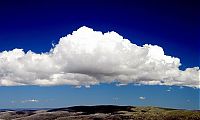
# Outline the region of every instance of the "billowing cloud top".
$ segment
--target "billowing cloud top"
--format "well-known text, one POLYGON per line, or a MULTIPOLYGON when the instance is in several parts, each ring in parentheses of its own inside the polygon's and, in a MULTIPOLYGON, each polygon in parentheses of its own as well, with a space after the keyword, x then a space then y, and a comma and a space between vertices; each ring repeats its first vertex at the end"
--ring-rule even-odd
POLYGON ((115 82, 123 85, 131 83, 154 85, 171 85, 186 86, 200 88, 199 72, 199 67, 187 68, 185 71, 179 70, 180 60, 181 59, 165 55, 163 49, 156 45, 150 45, 146 44, 142 46, 138 46, 132 43, 127 39, 125 39, 116 32, 110 32, 104 33, 97 31, 93 31, 93 29, 84 26, 73 32, 73 33, 61 38, 58 44, 48 52, 39 54, 29 51, 26 53, 21 49, 15 49, 11 51, 6 51, 0 52, 0 86, 32 85, 50 86, 51 85, 64 85, 87 86, 103 83, 108 83, 115 82))

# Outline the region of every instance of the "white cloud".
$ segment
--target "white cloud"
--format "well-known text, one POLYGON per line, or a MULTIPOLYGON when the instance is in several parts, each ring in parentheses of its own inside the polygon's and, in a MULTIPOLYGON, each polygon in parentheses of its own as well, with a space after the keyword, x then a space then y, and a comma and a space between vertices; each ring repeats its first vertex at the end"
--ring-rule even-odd
POLYGON ((24 100, 20 102, 22 103, 38 103, 40 101, 36 99, 31 99, 29 100, 24 100))
POLYGON ((171 92, 172 88, 173 87, 170 87, 165 91, 170 92, 171 92))
POLYGON ((131 83, 137 84, 158 85, 171 85, 186 86, 200 88, 199 72, 199 67, 189 68, 183 71, 179 69, 180 64, 180 59, 175 57, 165 55, 163 50, 160 46, 146 44, 142 46, 138 46, 127 39, 125 39, 116 32, 111 32, 103 33, 99 31, 93 31, 92 29, 85 27, 81 27, 76 31, 60 39, 59 43, 52 48, 49 52, 39 54, 29 51, 26 53, 21 49, 16 49, 9 51, 0 52, 0 86, 32 85, 48 86, 53 85, 64 85, 85 86, 87 87, 101 83, 107 83, 116 82, 120 85, 125 85, 131 83))
POLYGON ((75 88, 81 88, 83 86, 78 85, 80 86, 75 86, 75 88))
POLYGON ((141 100, 145 100, 147 98, 142 96, 138 98, 141 100))
POLYGON ((182 89, 185 87, 181 86, 178 88, 182 89))
POLYGON ((121 83, 117 83, 116 86, 120 87, 121 86, 126 86, 128 84, 121 83))
POLYGON ((171 92, 171 89, 169 89, 165 91, 170 92, 171 92))

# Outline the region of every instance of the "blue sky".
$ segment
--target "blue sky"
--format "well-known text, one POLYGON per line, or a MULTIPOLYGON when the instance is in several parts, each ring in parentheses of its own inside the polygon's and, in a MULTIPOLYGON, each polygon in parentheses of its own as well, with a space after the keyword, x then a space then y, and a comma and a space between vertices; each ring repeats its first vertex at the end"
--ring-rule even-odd
POLYGON ((0 89, 1 99, 0 104, 2 108, 41 108, 56 107, 60 107, 76 105, 86 105, 107 104, 129 105, 142 106, 153 106, 170 107, 175 108, 194 109, 198 109, 199 100, 198 95, 199 94, 197 89, 187 88, 189 87, 182 88, 178 87, 156 86, 136 86, 130 85, 118 87, 113 84, 105 84, 103 85, 91 86, 91 88, 75 88, 71 86, 65 86, 43 87, 32 86, 14 87, 1 87, 0 89), (28 100, 32 100, 36 99, 40 102, 22 102, 28 100), (144 100, 139 99, 139 97, 145 97, 144 100))
MULTIPOLYGON (((179 69, 185 70, 185 68, 199 66, 199 37, 197 33, 199 31, 198 24, 198 8, 197 3, 193 2, 175 1, 149 1, 145 0, 141 1, 123 1, 68 1, 61 0, 49 1, 24 1, 26 0, 12 1, 0 1, 0 12, 1 16, 0 23, 0 51, 9 50, 16 48, 22 48, 26 51, 31 50, 36 53, 47 52, 52 48, 52 43, 57 44, 60 38, 76 30, 82 26, 86 26, 102 32, 115 31, 132 42, 138 45, 149 44, 158 45, 162 47, 167 55, 174 56, 180 58, 182 64, 179 69)), ((199 89, 197 89, 186 87, 181 88, 176 86, 159 86, 155 85, 151 86, 137 86, 130 84, 126 86, 117 86, 114 84, 101 84, 99 85, 91 86, 91 88, 74 88, 73 86, 67 85, 46 87, 32 86, 26 86, 0 87, 0 106, 3 108, 19 108, 52 107, 61 107, 75 105, 102 104, 136 105, 140 105, 157 106, 179 108, 194 109, 199 109, 199 89), (143 101, 139 97, 146 97, 143 101)))

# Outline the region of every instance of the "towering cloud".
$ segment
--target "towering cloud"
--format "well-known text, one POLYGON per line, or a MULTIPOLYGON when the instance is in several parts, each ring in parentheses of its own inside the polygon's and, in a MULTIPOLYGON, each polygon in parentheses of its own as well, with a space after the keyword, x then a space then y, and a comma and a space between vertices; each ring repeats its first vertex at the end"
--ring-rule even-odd
POLYGON ((116 32, 110 32, 104 33, 88 28, 84 26, 73 32, 73 33, 61 38, 58 44, 48 52, 39 54, 29 51, 26 53, 21 49, 15 49, 11 51, 6 51, 0 52, 0 86, 32 85, 40 85, 44 86, 55 85, 63 85, 88 86, 103 83, 108 83, 115 82, 121 84, 127 84, 132 83, 152 85, 171 85, 186 86, 200 88, 199 72, 199 67, 189 68, 183 71, 179 69, 181 59, 165 55, 163 49, 156 45, 150 45, 146 44, 142 46, 138 46, 132 43, 127 39, 125 39, 116 32))

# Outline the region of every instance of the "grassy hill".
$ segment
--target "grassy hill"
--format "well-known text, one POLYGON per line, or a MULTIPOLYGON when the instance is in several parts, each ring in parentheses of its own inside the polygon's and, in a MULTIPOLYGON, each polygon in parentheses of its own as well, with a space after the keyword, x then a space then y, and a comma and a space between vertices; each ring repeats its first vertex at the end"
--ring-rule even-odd
POLYGON ((172 109, 168 108, 150 107, 144 107, 124 106, 103 105, 98 105, 100 106, 78 106, 63 108, 54 109, 46 110, 29 110, 11 111, 9 110, 0 112, 0 120, 200 120, 200 111, 184 110, 172 109))

